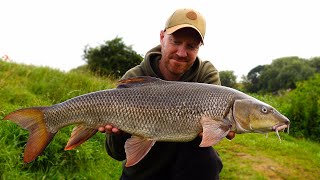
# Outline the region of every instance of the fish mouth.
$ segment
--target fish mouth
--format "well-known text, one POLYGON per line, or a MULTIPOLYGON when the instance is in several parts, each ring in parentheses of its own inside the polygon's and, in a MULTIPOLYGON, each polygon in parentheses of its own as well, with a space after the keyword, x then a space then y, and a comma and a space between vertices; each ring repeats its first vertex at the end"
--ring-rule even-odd
POLYGON ((283 130, 284 131, 287 127, 289 132, 289 125, 287 124, 277 124, 273 126, 272 129, 274 131, 279 132, 277 131, 282 131, 283 130))
POLYGON ((287 132, 289 135, 289 123, 284 124, 280 123, 282 124, 277 124, 272 127, 272 130, 276 132, 277 135, 280 142, 281 142, 281 137, 280 139, 279 131, 284 131, 287 127, 287 132))

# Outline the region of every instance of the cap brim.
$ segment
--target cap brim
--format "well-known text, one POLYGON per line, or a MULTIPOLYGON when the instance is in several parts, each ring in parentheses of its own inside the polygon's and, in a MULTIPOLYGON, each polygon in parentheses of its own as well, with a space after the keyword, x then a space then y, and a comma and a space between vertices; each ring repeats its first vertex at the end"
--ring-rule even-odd
POLYGON ((195 29, 199 34, 201 38, 202 43, 204 42, 203 39, 203 37, 199 30, 194 26, 189 24, 179 24, 181 25, 177 25, 166 29, 166 32, 169 34, 171 34, 180 29, 183 28, 189 27, 195 29))

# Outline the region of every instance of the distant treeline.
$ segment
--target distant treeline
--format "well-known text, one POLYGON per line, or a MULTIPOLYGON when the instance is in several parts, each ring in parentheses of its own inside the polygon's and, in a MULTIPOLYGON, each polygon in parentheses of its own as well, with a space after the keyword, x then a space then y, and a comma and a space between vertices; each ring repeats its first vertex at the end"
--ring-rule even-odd
POLYGON ((265 92, 270 92, 274 93, 280 90, 291 90, 297 88, 297 83, 308 79, 313 76, 317 73, 320 73, 320 57, 316 57, 309 59, 305 59, 294 56, 295 57, 285 57, 273 60, 271 64, 265 65, 259 65, 255 67, 245 76, 241 77, 242 81, 239 83, 235 82, 237 77, 233 74, 233 71, 220 71, 220 77, 223 85, 230 87, 236 88, 240 88, 245 91, 250 93, 265 92))

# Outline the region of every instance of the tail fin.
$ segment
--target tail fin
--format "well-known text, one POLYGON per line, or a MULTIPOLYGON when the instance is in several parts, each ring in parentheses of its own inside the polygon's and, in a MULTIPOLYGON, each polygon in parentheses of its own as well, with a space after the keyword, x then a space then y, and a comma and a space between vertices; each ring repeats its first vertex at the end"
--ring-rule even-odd
POLYGON ((34 107, 32 108, 27 108, 18 110, 11 113, 4 117, 4 120, 10 120, 17 124, 23 128, 29 131, 29 137, 25 148, 24 155, 24 163, 28 163, 36 159, 44 150, 50 142, 54 136, 55 134, 48 131, 45 123, 43 110, 47 107, 34 107))

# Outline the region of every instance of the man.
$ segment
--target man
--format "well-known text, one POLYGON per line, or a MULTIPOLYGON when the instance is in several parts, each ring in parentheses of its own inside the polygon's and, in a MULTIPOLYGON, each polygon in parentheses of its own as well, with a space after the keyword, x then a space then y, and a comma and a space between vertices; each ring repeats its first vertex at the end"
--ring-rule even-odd
MULTIPOLYGON (((122 78, 138 76, 150 76, 172 81, 183 81, 216 84, 220 85, 220 81, 218 72, 214 66, 208 61, 202 61, 197 57, 199 48, 203 43, 206 27, 206 23, 204 17, 198 12, 192 9, 178 9, 170 16, 165 25, 165 29, 160 32, 160 45, 152 49, 147 53, 143 62, 139 65, 129 70, 122 78)), ((219 179, 219 174, 222 168, 222 163, 215 150, 211 147, 205 148, 199 147, 201 136, 192 141, 187 143, 163 142, 158 142, 153 146, 148 154, 137 164, 131 167, 127 167, 123 166, 123 171, 121 179, 159 179, 163 180, 172 179, 199 179, 203 180, 210 179, 219 179)), ((110 125, 104 127, 100 127, 98 131, 107 132, 106 149, 109 155, 115 159, 120 160, 125 160, 124 144, 129 135, 110 125)))

